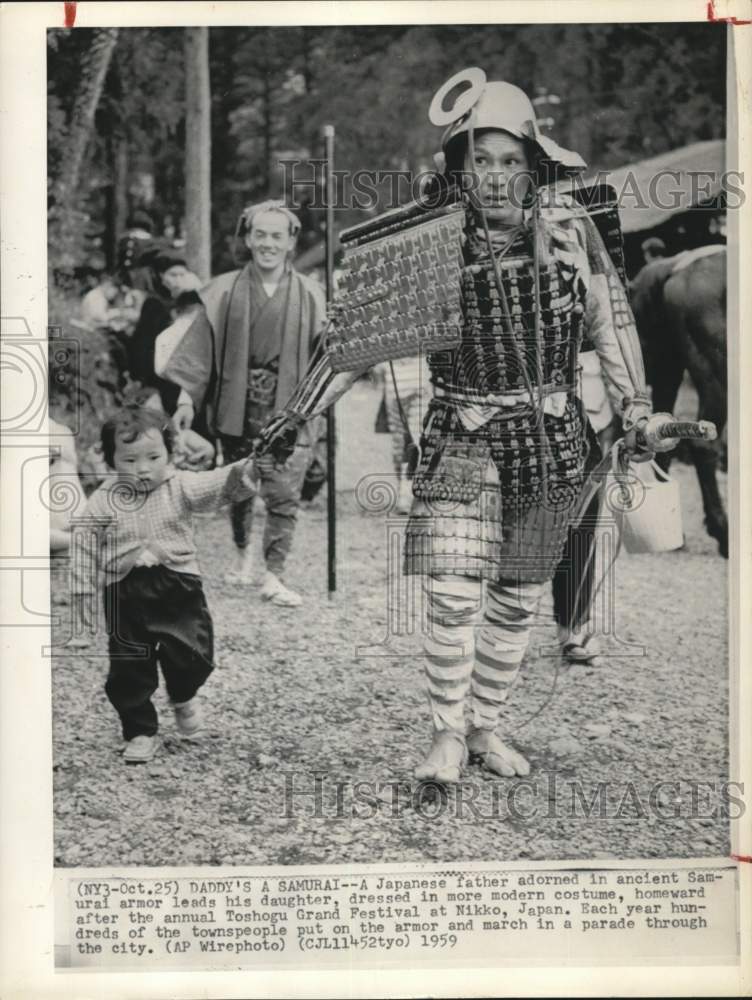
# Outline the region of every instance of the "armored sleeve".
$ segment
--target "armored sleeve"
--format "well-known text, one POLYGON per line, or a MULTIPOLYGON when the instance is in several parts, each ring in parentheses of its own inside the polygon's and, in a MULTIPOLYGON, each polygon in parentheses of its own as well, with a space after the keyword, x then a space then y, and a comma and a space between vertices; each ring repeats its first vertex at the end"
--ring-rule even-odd
POLYGON ((586 217, 582 221, 589 268, 588 288, 586 294, 585 333, 595 347, 614 407, 621 416, 626 430, 643 418, 650 415, 651 408, 646 386, 643 358, 635 323, 624 288, 593 221, 586 217))
POLYGON ((368 370, 368 366, 354 371, 336 372, 332 370, 328 355, 324 355, 312 364, 303 380, 298 385, 284 409, 289 414, 298 418, 301 423, 321 414, 347 392, 355 382, 368 370))
POLYGON ((309 420, 320 415, 349 389, 359 377, 367 371, 368 367, 353 371, 334 373, 328 357, 325 353, 320 359, 312 361, 306 375, 296 388, 282 411, 274 415, 262 430, 257 441, 255 455, 271 454, 279 461, 284 461, 294 450, 299 428, 309 420))

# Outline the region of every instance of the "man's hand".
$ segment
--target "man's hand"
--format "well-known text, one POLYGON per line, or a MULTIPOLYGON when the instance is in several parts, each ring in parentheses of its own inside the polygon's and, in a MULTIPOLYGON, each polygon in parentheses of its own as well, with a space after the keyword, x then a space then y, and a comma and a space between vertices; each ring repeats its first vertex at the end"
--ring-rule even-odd
POLYGON ((680 439, 679 437, 661 437, 660 432, 666 428, 677 423, 675 419, 671 413, 656 413, 651 415, 642 427, 641 432, 644 439, 644 447, 654 452, 664 452, 672 450, 676 447, 680 439))
POLYGON ((646 394, 636 393, 633 397, 624 398, 622 402, 623 409, 621 415, 622 425, 625 431, 629 431, 644 422, 652 416, 652 405, 649 398, 646 394))
POLYGON ((262 430, 254 445, 254 452, 257 457, 269 455, 279 464, 284 464, 293 453, 297 440, 298 432, 302 422, 298 416, 282 411, 271 418, 262 430))
POLYGON ((644 436, 644 428, 647 422, 644 417, 640 422, 636 424, 624 433, 623 441, 625 450, 628 455, 630 461, 640 463, 651 461, 654 457, 654 452, 646 447, 646 440, 644 436))
POLYGON ((642 419, 630 430, 626 433, 624 439, 627 450, 631 452, 633 460, 639 462, 651 460, 657 452, 666 452, 674 449, 679 441, 678 437, 661 438, 660 431, 667 426, 675 423, 674 417, 668 413, 656 413, 642 419))
POLYGON ((179 405, 176 409, 172 419, 176 431, 181 432, 190 430, 194 419, 195 413, 192 404, 184 403, 179 405))
POLYGON ((179 433, 174 452, 174 463, 177 468, 187 469, 195 471, 210 468, 215 452, 213 444, 189 428, 179 433))

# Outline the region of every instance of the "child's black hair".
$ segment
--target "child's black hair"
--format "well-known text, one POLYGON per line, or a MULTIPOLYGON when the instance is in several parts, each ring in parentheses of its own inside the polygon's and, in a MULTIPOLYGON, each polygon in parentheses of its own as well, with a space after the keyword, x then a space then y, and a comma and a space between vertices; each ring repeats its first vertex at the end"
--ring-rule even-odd
POLYGON ((131 443, 154 428, 160 432, 168 454, 172 456, 174 441, 174 431, 169 417, 162 411, 139 405, 128 405, 103 424, 101 431, 101 442, 104 459, 110 468, 114 468, 114 454, 118 442, 131 443))

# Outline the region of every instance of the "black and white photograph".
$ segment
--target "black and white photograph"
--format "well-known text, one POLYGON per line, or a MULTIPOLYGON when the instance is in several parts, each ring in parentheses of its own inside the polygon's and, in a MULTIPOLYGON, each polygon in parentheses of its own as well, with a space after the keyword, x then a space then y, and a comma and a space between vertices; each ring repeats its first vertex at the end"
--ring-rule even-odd
POLYGON ((61 865, 293 863, 727 855, 728 711, 726 449, 725 199, 739 194, 724 176, 726 32, 711 24, 50 30, 49 35, 50 322, 80 342, 80 378, 50 398, 51 418, 64 426, 74 407, 79 430, 54 463, 80 483, 82 508, 61 515, 52 599, 71 635, 53 660, 56 862, 61 865), (620 472, 639 503, 622 518, 616 491, 620 472), (331 128, 335 177, 329 178, 325 127, 331 128), (504 802, 520 777, 526 791, 504 802))
MULTIPOLYGON (((394 965, 399 948, 447 963, 463 932, 486 959, 528 930, 589 933, 588 946, 630 926, 652 937, 664 964, 711 925, 696 961, 727 955, 712 917, 713 863, 735 872, 745 852, 733 830, 748 821, 738 762, 739 576, 746 549, 740 530, 739 222, 746 191, 739 155, 735 41, 741 22, 703 7, 702 19, 518 22, 498 2, 491 18, 383 19, 328 9, 299 24, 250 15, 132 23, 123 4, 64 4, 45 28, 47 232, 41 275, 47 312, 47 424, 23 470, 48 518, 49 639, 44 653, 51 710, 52 863, 71 925, 57 965, 125 966, 123 895, 77 879, 78 870, 163 879, 128 905, 157 909, 159 947, 190 968, 212 967, 210 951, 276 952, 360 949, 394 965), (622 896, 596 870, 636 870, 622 896), (122 21, 86 21, 86 6, 123 9, 122 21), (216 931, 205 893, 217 895, 231 931, 216 931), (452 921, 428 907, 448 885, 452 921), (538 882, 493 873, 545 866, 538 882), (236 876, 273 871, 277 888, 236 876)), ((29 325, 15 314, 2 338, 19 352, 29 325)), ((635 944, 604 945, 603 962, 643 953, 635 944)), ((146 960, 143 932, 131 928, 128 960, 146 960)), ((722 926, 739 949, 730 901, 722 926)), ((47 613, 28 598, 19 584, 25 614, 47 613)))

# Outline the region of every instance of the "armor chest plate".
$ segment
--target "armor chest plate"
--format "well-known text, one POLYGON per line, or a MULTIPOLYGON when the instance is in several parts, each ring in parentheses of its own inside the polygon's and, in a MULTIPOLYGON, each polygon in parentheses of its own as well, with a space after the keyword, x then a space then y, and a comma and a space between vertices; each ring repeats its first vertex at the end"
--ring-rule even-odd
POLYGON ((500 270, 508 311, 507 317, 498 289, 492 264, 488 256, 467 263, 462 271, 461 284, 463 312, 462 339, 458 348, 431 354, 429 360, 434 380, 440 385, 482 395, 525 390, 526 384, 522 369, 523 364, 531 383, 565 388, 571 385, 580 341, 584 305, 574 270, 550 253, 548 262, 540 265, 540 325, 536 334, 536 300, 534 266, 530 257, 521 255, 501 260, 500 270))

